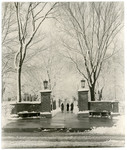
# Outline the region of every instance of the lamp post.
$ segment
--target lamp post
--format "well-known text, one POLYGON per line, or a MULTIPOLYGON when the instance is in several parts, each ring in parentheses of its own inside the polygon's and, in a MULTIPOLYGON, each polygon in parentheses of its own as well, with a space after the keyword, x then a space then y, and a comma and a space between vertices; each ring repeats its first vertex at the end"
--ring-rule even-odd
POLYGON ((85 88, 85 80, 83 78, 81 81, 81 88, 85 88))
POLYGON ((46 79, 44 82, 43 80, 44 88, 44 89, 48 89, 48 81, 46 79))

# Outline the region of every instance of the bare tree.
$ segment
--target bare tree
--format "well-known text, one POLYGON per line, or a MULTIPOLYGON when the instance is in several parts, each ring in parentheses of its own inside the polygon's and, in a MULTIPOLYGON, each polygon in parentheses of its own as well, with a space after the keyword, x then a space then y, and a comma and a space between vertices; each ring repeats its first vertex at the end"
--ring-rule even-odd
POLYGON ((63 11, 60 10, 61 14, 60 15, 64 14, 64 18, 61 17, 63 27, 64 35, 66 32, 66 36, 62 40, 64 46, 67 50, 68 56, 65 57, 68 57, 74 63, 77 69, 87 81, 90 90, 91 100, 94 101, 95 99, 95 89, 96 83, 100 74, 103 64, 107 59, 111 57, 116 53, 116 49, 113 48, 115 40, 115 39, 120 31, 123 27, 123 3, 117 2, 92 2, 88 3, 62 3, 62 5, 63 11))
POLYGON ((15 6, 17 22, 18 34, 19 43, 19 47, 15 56, 15 67, 17 71, 17 85, 18 83, 17 91, 17 101, 21 102, 21 76, 22 68, 24 61, 26 57, 27 51, 28 50, 30 45, 35 37, 35 36, 43 23, 47 18, 51 18, 53 10, 57 3, 42 3, 38 2, 32 3, 21 3, 15 2, 14 4, 15 6))
POLYGON ((11 78, 11 74, 14 74, 15 72, 15 71, 13 67, 13 61, 15 53, 16 53, 14 49, 15 46, 18 45, 16 35, 17 37, 16 30, 16 22, 14 16, 15 10, 14 12, 14 7, 12 3, 2 3, 2 43, 1 41, 2 45, 2 98, 4 99, 5 92, 9 84, 9 79, 11 78))
POLYGON ((63 67, 63 66, 60 61, 58 57, 55 51, 53 51, 53 50, 50 46, 50 50, 49 51, 45 51, 47 52, 43 54, 45 55, 40 56, 43 58, 43 65, 42 67, 46 73, 46 78, 48 79, 49 85, 49 89, 53 91, 51 92, 54 93, 54 90, 57 84, 57 83, 59 80, 63 67), (46 58, 43 56, 47 56, 46 58))

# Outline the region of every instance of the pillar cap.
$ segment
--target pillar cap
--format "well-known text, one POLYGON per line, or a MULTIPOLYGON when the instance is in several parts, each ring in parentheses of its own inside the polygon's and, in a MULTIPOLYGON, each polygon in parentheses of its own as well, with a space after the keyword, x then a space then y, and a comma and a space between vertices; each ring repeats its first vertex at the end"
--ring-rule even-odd
POLYGON ((79 111, 78 114, 85 114, 89 113, 89 110, 85 110, 83 111, 79 111))
POLYGON ((83 88, 79 89, 78 92, 90 91, 88 90, 90 89, 83 88))
POLYGON ((42 90, 38 91, 41 93, 45 93, 50 92, 52 91, 47 89, 46 90, 42 90))

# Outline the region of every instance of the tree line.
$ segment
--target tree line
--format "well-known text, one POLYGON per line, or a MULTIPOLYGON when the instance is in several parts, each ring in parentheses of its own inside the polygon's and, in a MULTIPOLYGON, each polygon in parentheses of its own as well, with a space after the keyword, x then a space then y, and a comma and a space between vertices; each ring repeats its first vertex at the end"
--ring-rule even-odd
MULTIPOLYGON (((52 46, 56 48, 54 43, 48 41, 46 46, 45 37, 45 23, 49 21, 55 23, 57 30, 59 37, 59 43, 62 55, 71 61, 75 66, 77 70, 87 82, 90 92, 91 101, 95 101, 95 96, 97 84, 99 77, 104 70, 105 64, 108 60, 116 55, 122 49, 117 44, 117 40, 119 39, 119 35, 122 35, 120 30, 123 30, 123 2, 67 2, 63 3, 53 2, 21 2, 9 3, 2 3, 2 72, 2 93, 4 94, 6 86, 8 85, 7 81, 10 76, 11 79, 11 75, 12 71, 17 81, 17 101, 21 102, 22 98, 23 84, 22 78, 27 76, 27 71, 31 76, 29 64, 35 66, 34 68, 39 68, 39 72, 35 69, 34 74, 40 74, 40 76, 43 76, 43 68, 46 72, 50 89, 54 88, 63 66, 59 66, 55 56, 57 52, 51 53, 52 46), (34 65, 34 61, 38 63, 34 65), (39 62, 42 61, 43 65, 39 62), (25 75, 23 77, 23 71, 25 75)), ((35 77, 36 83, 40 81, 41 79, 35 77)), ((103 88, 102 86, 99 92, 102 94, 103 88)))

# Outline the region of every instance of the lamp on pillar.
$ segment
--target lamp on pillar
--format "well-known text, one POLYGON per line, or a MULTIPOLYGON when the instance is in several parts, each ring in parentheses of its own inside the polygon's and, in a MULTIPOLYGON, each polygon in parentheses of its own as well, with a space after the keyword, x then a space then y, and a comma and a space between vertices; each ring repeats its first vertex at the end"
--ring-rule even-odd
POLYGON ((48 89, 48 81, 46 79, 44 82, 43 80, 44 88, 44 89, 48 89))
POLYGON ((81 88, 85 88, 85 80, 83 78, 81 81, 81 88))

